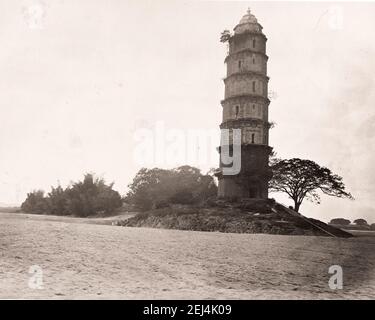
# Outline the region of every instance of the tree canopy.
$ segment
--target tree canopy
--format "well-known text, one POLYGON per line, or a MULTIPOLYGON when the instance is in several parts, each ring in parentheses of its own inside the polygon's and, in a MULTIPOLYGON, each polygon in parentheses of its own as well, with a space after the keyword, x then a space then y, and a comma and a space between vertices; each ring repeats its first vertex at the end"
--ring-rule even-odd
POLYGON ((345 225, 346 226, 350 224, 351 222, 350 220, 342 218, 335 218, 330 221, 330 224, 343 225, 343 226, 345 225))
POLYGON ((212 176, 208 174, 201 174, 199 169, 189 166, 182 166, 171 170, 155 168, 151 169, 142 168, 136 175, 132 182, 129 186, 129 190, 125 198, 125 201, 138 206, 142 209, 146 210, 163 206, 171 203, 188 204, 198 203, 212 196, 216 196, 217 189, 212 176))
POLYGON ((368 224, 366 220, 361 218, 359 219, 357 219, 353 221, 356 225, 361 226, 367 226, 368 224))
POLYGON ((29 213, 37 214, 41 214, 46 213, 47 209, 47 201, 44 195, 44 191, 42 190, 33 190, 27 194, 27 196, 26 200, 22 203, 21 208, 22 211, 29 213))
POLYGON ((319 193, 319 191, 324 194, 341 198, 345 198, 354 199, 350 193, 345 190, 345 186, 342 177, 336 174, 332 173, 330 169, 320 166, 316 163, 310 160, 307 160, 296 158, 282 160, 280 159, 273 159, 270 166, 272 170, 273 174, 269 184, 270 190, 272 192, 281 192, 287 194, 294 202, 294 210, 298 212, 301 204, 305 198, 313 202, 320 203, 321 199, 319 193))

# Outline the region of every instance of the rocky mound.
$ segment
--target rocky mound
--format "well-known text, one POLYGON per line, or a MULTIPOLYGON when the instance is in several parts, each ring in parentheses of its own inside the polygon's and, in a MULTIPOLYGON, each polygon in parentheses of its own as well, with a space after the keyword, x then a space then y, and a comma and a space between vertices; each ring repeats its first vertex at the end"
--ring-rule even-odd
POLYGON ((236 202, 231 202, 220 200, 213 200, 201 206, 175 205, 140 213, 126 220, 119 221, 115 224, 122 226, 135 227, 146 227, 172 229, 202 231, 212 231, 238 233, 258 233, 292 235, 307 235, 341 237, 351 237, 352 235, 342 230, 328 225, 318 220, 307 218, 284 206, 275 202, 274 200, 257 200, 249 199, 236 202))

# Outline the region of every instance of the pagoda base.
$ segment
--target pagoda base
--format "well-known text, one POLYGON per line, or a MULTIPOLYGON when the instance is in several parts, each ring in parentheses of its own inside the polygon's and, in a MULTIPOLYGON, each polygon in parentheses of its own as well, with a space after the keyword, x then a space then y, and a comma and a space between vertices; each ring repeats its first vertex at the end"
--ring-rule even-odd
POLYGON ((264 199, 268 199, 268 179, 254 179, 238 176, 229 176, 219 179, 218 193, 218 197, 223 198, 243 198, 264 199))
MULTIPOLYGON (((245 145, 241 146, 241 171, 235 175, 224 175, 221 169, 216 175, 219 183, 218 186, 218 197, 223 198, 237 198, 268 199, 268 182, 272 176, 272 172, 268 166, 268 159, 272 149, 270 146, 252 144, 250 145, 245 145)), ((219 148, 219 152, 221 152, 221 148, 219 148)), ((223 168, 222 163, 220 168, 223 168)))

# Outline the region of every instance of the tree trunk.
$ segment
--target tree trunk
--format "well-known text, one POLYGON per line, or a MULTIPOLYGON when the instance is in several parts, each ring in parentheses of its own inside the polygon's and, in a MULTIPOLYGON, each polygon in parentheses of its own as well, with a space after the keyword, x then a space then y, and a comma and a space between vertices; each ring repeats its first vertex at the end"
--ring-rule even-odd
POLYGON ((296 200, 294 206, 294 211, 299 212, 299 210, 301 203, 298 203, 296 200))

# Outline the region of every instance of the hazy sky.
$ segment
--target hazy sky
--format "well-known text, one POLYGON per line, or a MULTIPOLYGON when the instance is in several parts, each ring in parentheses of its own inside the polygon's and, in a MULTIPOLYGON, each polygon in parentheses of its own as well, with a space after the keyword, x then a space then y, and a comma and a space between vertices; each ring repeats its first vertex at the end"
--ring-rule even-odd
MULTIPOLYGON (((375 3, 338 3, 255 2, 179 1, 73 0, 27 1, 1 0, 0 8, 0 204, 20 204, 31 189, 40 188, 47 190, 59 181, 63 185, 80 178, 84 172, 95 172, 109 181, 115 181, 115 189, 123 194, 141 165, 134 156, 137 145, 134 134, 144 127, 152 129, 157 122, 169 130, 178 129, 186 132, 190 129, 217 130, 221 120, 220 100, 224 97, 225 45, 219 42, 220 33, 225 29, 233 29, 249 6, 264 28, 267 37, 268 71, 270 78, 269 90, 274 93, 270 107, 270 120, 277 124, 270 134, 270 144, 281 158, 304 157, 326 166, 344 177, 344 182, 355 197, 355 201, 324 197, 320 206, 304 203, 300 209, 305 215, 326 220, 335 217, 364 217, 375 223, 375 176, 374 171, 375 131, 374 84, 375 64, 374 17, 375 3)), ((205 170, 218 164, 218 156, 201 166, 205 170)))

